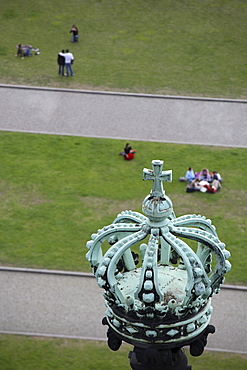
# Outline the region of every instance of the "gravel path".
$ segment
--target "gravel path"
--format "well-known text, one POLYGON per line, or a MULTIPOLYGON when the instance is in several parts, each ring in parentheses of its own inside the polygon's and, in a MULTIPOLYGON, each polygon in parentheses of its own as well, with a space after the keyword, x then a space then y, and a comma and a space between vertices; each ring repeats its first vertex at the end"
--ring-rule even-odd
POLYGON ((167 142, 222 146, 247 147, 247 132, 246 128, 247 116, 247 100, 232 100, 158 96, 159 95, 140 95, 117 93, 95 92, 76 90, 68 90, 41 88, 17 87, 7 85, 0 85, 0 106, 1 110, 0 125, 0 130, 69 135, 89 137, 100 137, 133 140, 167 142))
MULTIPOLYGON (((47 336, 106 340, 106 327, 102 325, 101 321, 105 314, 103 290, 98 287, 97 282, 93 275, 76 273, 68 274, 64 272, 47 273, 40 270, 33 272, 29 270, 24 271, 16 269, 0 268, 0 333, 6 333, 47 336)), ((247 286, 239 289, 222 288, 219 295, 215 295, 212 299, 213 311, 211 322, 216 328, 216 333, 208 337, 208 348, 233 352, 247 353, 246 307, 247 303, 247 286)))

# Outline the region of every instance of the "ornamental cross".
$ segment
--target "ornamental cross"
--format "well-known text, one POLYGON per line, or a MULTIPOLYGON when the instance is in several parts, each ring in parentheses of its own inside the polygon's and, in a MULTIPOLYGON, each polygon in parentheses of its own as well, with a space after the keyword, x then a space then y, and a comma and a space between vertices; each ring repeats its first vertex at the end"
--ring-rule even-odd
POLYGON ((164 171, 162 171, 162 169, 164 161, 158 160, 153 160, 152 163, 153 170, 148 169, 144 168, 143 171, 143 180, 153 180, 153 185, 152 190, 150 194, 150 196, 159 197, 163 197, 165 193, 164 188, 163 190, 163 185, 162 181, 172 182, 172 170, 164 171))

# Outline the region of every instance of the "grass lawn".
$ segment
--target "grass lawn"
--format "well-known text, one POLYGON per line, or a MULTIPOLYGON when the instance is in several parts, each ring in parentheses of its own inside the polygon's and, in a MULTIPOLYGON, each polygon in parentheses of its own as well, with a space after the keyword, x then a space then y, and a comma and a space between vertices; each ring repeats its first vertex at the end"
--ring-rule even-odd
POLYGON ((119 0, 73 0, 69 1, 61 0, 40 1, 26 0, 19 7, 15 0, 7 0, 0 3, 0 52, 1 60, 0 83, 71 88, 77 88, 177 95, 243 98, 247 98, 246 79, 246 71, 247 5, 245 0, 208 0, 204 1, 192 0, 188 1, 180 0, 137 0, 133 1, 119 0), (72 51, 75 57, 74 69, 75 73, 74 78, 64 78, 57 75, 57 52, 68 48, 72 51), (40 49, 41 55, 23 60, 14 57, 17 43, 29 44, 40 49), (80 38, 78 43, 71 44, 69 31, 73 23, 79 27, 80 38))
POLYGON ((167 194, 171 199, 177 216, 192 213, 201 214, 211 219, 217 230, 219 236, 233 256, 229 259, 233 266, 231 272, 225 275, 227 283, 246 284, 246 254, 241 253, 245 249, 246 233, 246 188, 247 176, 241 165, 247 161, 247 148, 219 148, 208 146, 202 152, 197 145, 185 145, 145 142, 130 142, 137 152, 134 162, 128 162, 118 155, 126 142, 119 140, 101 139, 6 132, 0 132, 0 144, 2 149, 0 168, 1 173, 0 186, 0 261, 1 265, 81 271, 91 271, 85 256, 87 250, 85 246, 92 234, 105 225, 111 224, 119 212, 128 209, 142 212, 141 207, 144 198, 151 191, 151 182, 142 180, 142 171, 144 167, 151 168, 152 159, 161 159, 165 161, 164 169, 173 169, 173 182, 163 184, 167 194), (191 164, 196 172, 205 167, 219 171, 223 178, 223 189, 217 194, 185 193, 185 184, 177 181, 191 164))
MULTIPOLYGON (((152 159, 165 159, 165 169, 173 169, 173 183, 165 185, 166 193, 171 197, 176 214, 199 213, 212 219, 221 240, 225 242, 232 255, 230 260, 233 266, 226 279, 227 283, 246 284, 246 256, 243 252, 246 244, 246 173, 243 169, 247 154, 247 149, 205 147, 203 151, 198 146, 137 142, 130 143, 137 149, 136 159, 129 164, 117 155, 125 143, 120 140, 97 139, 0 132, 1 157, 0 202, 0 265, 6 265, 84 271, 90 270, 85 257, 85 243, 97 229, 110 223, 119 212, 126 209, 141 211, 142 200, 150 192, 150 183, 142 182, 142 168, 151 166, 152 159), (184 193, 185 185, 177 180, 191 164, 196 171, 206 166, 219 171, 224 178, 223 188, 219 194, 184 193)), ((179 95, 236 98, 247 99, 246 78, 247 5, 245 0, 189 0, 148 0, 144 1, 110 0, 49 0, 25 0, 20 3, 13 0, 0 2, 0 56, 1 60, 0 83, 39 86, 179 95), (75 57, 73 78, 59 77, 57 71, 57 53, 68 47, 75 57), (14 56, 17 43, 30 44, 40 49, 41 54, 22 60, 14 56), (80 32, 80 41, 71 45, 69 30, 76 23, 80 32)), ((0 368, 4 370, 62 369, 119 370, 129 368, 128 356, 129 348, 126 344, 116 353, 110 351, 105 343, 0 335, 0 368)), ((222 353, 205 352, 200 358, 189 357, 189 364, 199 370, 241 370, 246 368, 246 356, 222 353)))
MULTIPOLYGON (((111 351, 105 342, 92 342, 77 340, 37 338, 16 336, 0 335, 0 368, 3 370, 32 370, 35 368, 41 370, 63 370, 67 369, 100 370, 125 370, 130 368, 129 364, 128 353, 134 348, 124 343, 117 352, 111 351)), ((246 370, 246 365, 247 355, 242 355, 211 352, 205 351, 202 356, 196 358, 191 356, 186 349, 189 366, 190 364, 194 370, 210 370, 214 369, 221 370, 246 370)))

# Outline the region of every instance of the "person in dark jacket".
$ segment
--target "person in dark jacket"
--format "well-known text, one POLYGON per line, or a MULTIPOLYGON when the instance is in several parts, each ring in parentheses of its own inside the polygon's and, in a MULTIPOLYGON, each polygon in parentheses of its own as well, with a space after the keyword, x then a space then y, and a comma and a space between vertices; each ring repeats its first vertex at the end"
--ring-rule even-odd
POLYGON ((58 52, 57 62, 59 67, 58 70, 58 74, 64 76, 64 72, 65 58, 63 54, 66 52, 63 49, 59 54, 58 52))
POLYGON ((78 28, 74 25, 73 25, 70 31, 71 34, 72 32, 72 37, 71 42, 77 42, 79 37, 78 32, 79 34, 78 28))
POLYGON ((134 156, 136 152, 136 150, 133 150, 130 145, 131 144, 127 143, 124 148, 124 150, 120 153, 118 154, 121 155, 126 159, 124 160, 129 160, 127 161, 134 159, 134 156))

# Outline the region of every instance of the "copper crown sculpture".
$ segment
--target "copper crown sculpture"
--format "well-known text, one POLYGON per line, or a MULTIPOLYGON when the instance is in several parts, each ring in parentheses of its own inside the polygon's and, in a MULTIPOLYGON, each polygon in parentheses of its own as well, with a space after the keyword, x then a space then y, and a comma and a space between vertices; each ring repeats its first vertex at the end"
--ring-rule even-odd
POLYGON ((163 161, 155 160, 151 162, 153 170, 143 169, 143 180, 153 180, 152 192, 143 200, 142 209, 145 216, 137 212, 129 211, 124 211, 120 213, 111 225, 104 227, 90 237, 93 239, 87 242, 87 259, 90 263, 100 288, 104 289, 104 296, 107 309, 104 324, 107 324, 116 337, 138 347, 144 347, 170 348, 190 343, 198 337, 208 326, 212 312, 211 297, 219 291, 224 279, 224 274, 232 268, 228 260, 230 254, 225 248, 225 244, 220 241, 215 229, 210 220, 200 215, 190 214, 176 218, 170 198, 166 195, 162 185, 163 181, 172 182, 172 171, 162 171, 163 161), (180 238, 193 240, 197 242, 196 252, 180 238), (104 241, 108 242, 108 248, 103 256, 104 241))

